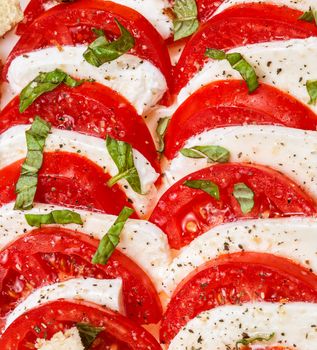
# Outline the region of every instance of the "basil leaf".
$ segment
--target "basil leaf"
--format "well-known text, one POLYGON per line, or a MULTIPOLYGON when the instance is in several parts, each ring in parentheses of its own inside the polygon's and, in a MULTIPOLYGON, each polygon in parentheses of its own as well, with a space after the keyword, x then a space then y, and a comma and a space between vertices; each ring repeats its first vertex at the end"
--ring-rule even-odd
POLYGON ((96 28, 92 28, 93 33, 98 37, 102 37, 104 36, 105 38, 105 34, 104 30, 96 28))
POLYGON ((258 78, 254 69, 243 57, 240 53, 232 53, 226 54, 224 51, 215 49, 207 49, 205 53, 206 56, 216 60, 222 60, 227 59, 230 64, 232 68, 239 72, 241 76, 245 81, 247 83, 248 89, 251 94, 253 92, 259 87, 258 78))
POLYGON ((308 93, 310 97, 310 101, 307 103, 314 105, 316 105, 317 99, 317 80, 308 80, 306 83, 306 88, 308 93))
POLYGON ((101 264, 105 265, 111 256, 120 241, 120 234, 127 220, 131 215, 135 211, 132 209, 125 206, 114 223, 111 227, 106 235, 104 235, 100 242, 97 250, 92 260, 92 263, 97 264, 101 264))
POLYGON ((112 61, 116 59, 134 47, 135 43, 134 37, 132 35, 119 21, 115 19, 115 21, 120 30, 121 35, 118 39, 111 42, 108 41, 103 32, 102 36, 100 35, 101 31, 95 29, 95 33, 100 36, 94 41, 90 44, 86 50, 83 55, 86 61, 92 65, 98 67, 107 62, 112 61))
POLYGON ((235 346, 236 350, 239 350, 239 344, 240 344, 244 346, 248 346, 256 342, 270 341, 275 335, 275 333, 271 333, 271 334, 267 336, 263 336, 249 337, 246 335, 246 337, 242 338, 243 339, 237 341, 235 346))
POLYGON ((41 227, 41 225, 50 224, 68 224, 73 223, 81 225, 83 224, 80 214, 70 210, 55 210, 51 212, 46 214, 25 214, 25 217, 28 224, 33 227, 41 227))
POLYGON ((180 151, 184 156, 191 158, 208 158, 208 162, 213 162, 224 163, 228 162, 230 157, 230 153, 227 149, 220 146, 217 146, 207 145, 205 146, 196 146, 189 148, 185 148, 180 151))
POLYGON ((100 327, 95 327, 89 324, 85 323, 78 323, 77 322, 76 327, 78 331, 83 345, 85 349, 86 350, 88 350, 91 346, 99 334, 103 331, 104 331, 104 328, 100 327))
POLYGON ((298 19, 304 21, 309 22, 313 22, 314 20, 317 26, 317 10, 314 10, 310 9, 310 10, 303 13, 298 19))
POLYGON ((21 173, 15 188, 17 196, 14 208, 16 210, 27 210, 32 208, 37 186, 38 178, 38 172, 42 166, 43 160, 43 152, 46 139, 51 129, 51 125, 37 116, 36 117, 30 129, 26 131, 27 155, 21 169, 21 173))
POLYGON ((244 214, 248 213, 253 209, 254 205, 254 193, 248 186, 243 183, 238 183, 234 185, 234 189, 233 194, 236 199, 240 205, 241 210, 244 214))
POLYGON ((134 164, 133 153, 131 145, 123 141, 119 141, 107 136, 106 143, 107 149, 109 153, 116 165, 118 169, 119 173, 110 179, 107 184, 111 187, 121 179, 125 178, 133 190, 137 193, 142 194, 141 188, 141 184, 139 176, 134 164))
POLYGON ((165 146, 164 139, 170 119, 169 117, 159 118, 158 124, 156 129, 156 133, 159 141, 158 152, 162 153, 164 150, 165 146))
POLYGON ((188 180, 183 183, 187 187, 195 189, 199 189, 207 193, 211 196, 218 200, 219 200, 220 197, 219 192, 219 187, 213 182, 209 180, 188 180))
POLYGON ((174 7, 175 20, 173 21, 174 31, 174 41, 187 37, 193 34, 197 30, 199 26, 197 6, 195 0, 176 0, 174 7))
POLYGON ((53 90, 63 83, 71 87, 75 87, 81 85, 84 80, 78 81, 74 79, 64 72, 58 69, 56 69, 53 71, 45 73, 41 73, 21 91, 19 109, 20 113, 22 113, 40 96, 45 93, 53 90))

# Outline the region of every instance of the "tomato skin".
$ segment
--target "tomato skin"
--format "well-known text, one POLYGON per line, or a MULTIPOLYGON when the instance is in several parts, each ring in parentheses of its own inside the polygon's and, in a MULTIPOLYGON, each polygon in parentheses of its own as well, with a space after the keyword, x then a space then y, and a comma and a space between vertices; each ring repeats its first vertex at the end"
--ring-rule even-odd
POLYGON ((232 222, 241 219, 252 219, 260 217, 284 217, 300 215, 309 216, 316 215, 316 205, 310 197, 288 178, 276 171, 265 166, 240 163, 215 164, 191 174, 183 178, 168 189, 162 196, 149 219, 167 234, 171 248, 178 249, 188 244, 197 237, 215 226, 228 222, 232 222), (254 208, 247 214, 243 214, 237 201, 232 194, 234 184, 243 182, 254 192, 254 208), (193 189, 183 185, 185 180, 209 180, 217 184, 219 188, 220 197, 219 201, 199 189, 193 189))
POLYGON ((121 278, 123 282, 123 299, 127 317, 141 324, 155 323, 160 320, 162 313, 161 304, 153 283, 141 268, 129 258, 116 249, 106 265, 91 264, 91 260, 98 246, 99 241, 77 231, 72 231, 58 227, 44 227, 32 231, 14 242, 0 252, 0 285, 1 289, 0 312, 2 327, 5 322, 6 315, 16 307, 18 303, 35 289, 49 284, 62 282, 71 278, 89 277, 103 279, 121 278), (18 292, 15 292, 15 285, 19 286, 18 292))
MULTIPOLYGON (((106 183, 110 178, 110 175, 104 172, 103 169, 88 159, 78 154, 65 152, 54 152, 50 153, 44 153, 44 159, 42 167, 39 173, 37 189, 35 201, 42 203, 60 205, 79 209, 99 211, 109 214, 118 215, 124 206, 132 207, 127 197, 117 184, 109 189, 106 183)), ((16 196, 15 191, 16 184, 20 175, 23 160, 20 160, 0 170, 0 206, 15 200, 16 196)), ((133 217, 138 217, 134 212, 133 217)))
POLYGON ((163 343, 169 343, 185 324, 202 312, 226 304, 237 304, 255 301, 278 302, 317 302, 317 276, 304 267, 286 258, 264 253, 243 252, 220 256, 219 258, 212 260, 198 268, 181 282, 174 294, 163 317, 160 332, 160 338, 163 343))
MULTIPOLYGON (((132 323, 129 319, 117 313, 103 307, 90 303, 78 301, 62 300, 51 302, 31 310, 21 316, 13 322, 0 338, 0 348, 8 350, 29 350, 28 344, 34 344, 37 338, 42 338, 47 337, 49 340, 53 335, 59 331, 63 331, 74 326, 79 322, 88 323, 96 327, 103 327, 107 334, 107 340, 94 347, 97 350, 107 349, 111 343, 115 345, 119 343, 119 350, 160 350, 161 348, 153 336, 148 333, 145 329, 132 323), (46 328, 42 327, 46 324, 46 328)), ((98 340, 106 337, 101 335, 98 340)))
POLYGON ((238 80, 226 80, 214 82, 203 87, 190 96, 176 111, 170 121, 165 138, 165 156, 169 159, 173 159, 189 138, 204 131, 222 127, 248 124, 267 125, 276 125, 307 130, 317 130, 317 115, 308 107, 291 96, 274 87, 262 83, 254 93, 250 94, 244 81, 238 80), (181 129, 178 125, 182 125, 181 129))
POLYGON ((49 122, 55 127, 66 130, 71 130, 97 137, 104 138, 108 135, 112 137, 129 143, 136 149, 142 153, 151 163, 155 170, 160 171, 157 152, 151 135, 145 123, 125 98, 109 88, 97 83, 91 83, 87 82, 76 88, 69 87, 63 84, 56 89, 41 96, 21 114, 19 111, 19 97, 17 97, 10 102, 0 114, 0 134, 13 126, 21 124, 29 124, 36 114, 37 115, 49 122))
POLYGON ((317 28, 314 23, 310 23, 298 20, 302 12, 288 8, 274 5, 264 4, 246 4, 234 6, 224 11, 212 18, 197 31, 188 42, 174 71, 174 93, 178 93, 201 67, 206 60, 205 53, 206 48, 212 48, 226 50, 245 45, 278 40, 284 40, 306 38, 313 36, 317 36, 317 28))

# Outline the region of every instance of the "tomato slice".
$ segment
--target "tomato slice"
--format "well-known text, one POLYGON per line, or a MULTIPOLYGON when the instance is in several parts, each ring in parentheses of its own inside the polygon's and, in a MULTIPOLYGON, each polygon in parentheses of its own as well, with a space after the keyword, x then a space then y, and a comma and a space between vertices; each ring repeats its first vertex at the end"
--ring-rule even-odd
POLYGON ((112 279, 120 277, 123 282, 123 300, 127 317, 141 324, 156 323, 161 319, 162 309, 159 298, 151 280, 138 265, 118 250, 114 252, 106 265, 91 264, 91 260, 98 246, 98 241, 82 233, 56 227, 45 227, 34 230, 14 242, 3 250, 0 254, 0 285, 1 289, 0 308, 0 317, 4 323, 7 314, 13 310, 21 301, 35 289, 49 284, 62 282, 71 278, 88 277, 103 279, 112 279))
POLYGON ((288 8, 274 5, 264 4, 244 4, 235 6, 224 11, 210 19, 206 24, 202 25, 198 32, 192 36, 186 45, 174 72, 174 87, 175 93, 179 92, 202 66, 206 59, 205 54, 206 47, 226 50, 244 45, 277 40, 284 40, 306 38, 313 36, 317 36, 317 28, 315 24, 298 20, 302 12, 288 8))
POLYGON ((160 338, 163 343, 169 343, 185 324, 202 312, 226 304, 237 304, 255 301, 280 302, 317 302, 317 276, 304 267, 288 259, 270 254, 249 252, 224 255, 203 265, 187 277, 176 290, 163 317, 160 330, 160 338))
POLYGON ((153 167, 158 171, 160 170, 156 149, 151 135, 144 121, 136 112, 126 99, 114 91, 98 83, 89 83, 87 82, 78 87, 72 88, 63 84, 59 87, 51 92, 46 93, 41 96, 23 113, 19 113, 19 97, 17 97, 10 102, 0 114, 0 134, 13 126, 21 124, 29 124, 35 115, 39 115, 54 126, 60 129, 71 130, 97 137, 104 138, 108 135, 112 137, 129 143, 149 160, 153 167))
POLYGON ((165 154, 168 159, 173 159, 189 138, 204 131, 222 127, 247 124, 276 125, 284 126, 306 130, 317 130, 317 116, 311 109, 288 94, 274 87, 262 83, 255 92, 250 95, 244 81, 238 80, 225 80, 223 81, 217 81, 203 87, 190 96, 177 110, 174 114, 170 122, 165 139, 165 154))
POLYGON ((292 181, 280 173, 265 166, 236 163, 228 163, 224 164, 217 164, 188 175, 176 183, 166 191, 160 199, 149 220, 157 225, 167 234, 170 246, 174 249, 178 249, 188 244, 195 238, 217 225, 242 219, 247 219, 263 217, 267 218, 284 217, 298 215, 310 216, 316 214, 316 205, 310 197, 306 194, 292 181), (254 208, 247 214, 243 214, 239 204, 232 194, 234 185, 242 182, 254 191, 254 208), (185 180, 210 180, 219 186, 220 201, 199 189, 193 189, 183 185, 185 180))
POLYGON ((94 28, 103 29, 110 40, 120 35, 120 31, 115 22, 115 18, 134 35, 135 41, 135 45, 131 53, 135 54, 142 59, 146 59, 159 68, 166 78, 167 82, 170 83, 171 64, 166 45, 160 35, 155 29, 144 17, 134 10, 125 6, 114 3, 110 1, 98 0, 79 0, 74 2, 66 3, 57 6, 46 12, 32 23, 25 34, 24 33, 11 53, 3 70, 3 78, 6 78, 8 68, 12 60, 17 56, 38 49, 51 46, 70 45, 89 43, 95 40, 95 35, 92 30, 94 28))
POLYGON ((90 303, 78 301, 62 300, 48 303, 27 312, 13 322, 0 338, 0 348, 8 350, 26 350, 33 349, 37 338, 45 338, 49 339, 56 333, 74 327, 78 322, 87 323, 96 327, 102 327, 106 330, 99 334, 93 346, 94 350, 114 349, 123 350, 160 350, 161 348, 153 336, 140 326, 136 325, 127 318, 106 308, 90 303))
MULTIPOLYGON (((118 185, 109 188, 106 183, 110 179, 110 175, 102 171, 104 170, 88 159, 75 153, 61 152, 54 152, 50 153, 44 153, 44 158, 43 165, 39 173, 37 191, 35 201, 43 203, 60 205, 80 209, 100 211, 109 214, 118 215, 124 206, 132 207, 130 202, 118 185)), ((20 160, 0 170, 0 206, 15 200, 15 186, 20 175, 23 160, 20 160)))

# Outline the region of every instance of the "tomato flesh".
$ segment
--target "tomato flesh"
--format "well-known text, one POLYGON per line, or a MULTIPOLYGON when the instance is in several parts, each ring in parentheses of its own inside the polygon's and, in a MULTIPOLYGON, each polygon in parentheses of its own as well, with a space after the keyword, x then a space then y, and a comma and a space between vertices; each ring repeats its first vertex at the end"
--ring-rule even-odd
POLYGON ((305 268, 288 259, 264 253, 256 253, 249 252, 224 255, 203 265, 187 277, 176 290, 163 317, 160 330, 160 338, 163 343, 169 343, 183 326, 190 320, 202 312, 226 304, 238 304, 255 301, 278 302, 317 302, 317 276, 305 268))
POLYGON ((95 350, 108 350, 112 349, 125 350, 160 350, 161 348, 153 336, 141 327, 136 325, 127 318, 106 308, 91 303, 76 301, 60 300, 42 305, 27 312, 14 321, 2 335, 0 339, 0 348, 8 350, 26 350, 35 349, 34 345, 37 338, 44 338, 49 339, 56 333, 74 327, 78 322, 83 323, 87 323, 93 326, 105 328, 91 347, 95 350))
POLYGON ((168 189, 160 199, 149 220, 157 225, 167 234, 170 246, 176 250, 188 244, 198 236, 215 226, 223 223, 235 221, 239 219, 249 219, 263 217, 267 218, 284 217, 298 215, 311 216, 316 214, 316 205, 310 197, 288 178, 276 171, 264 166, 239 163, 228 163, 214 165, 191 174, 183 178, 168 189), (232 194, 234 184, 243 182, 254 192, 254 208, 247 214, 243 214, 237 201, 232 194), (182 184, 187 180, 200 180, 198 179, 209 180, 217 184, 219 188, 220 200, 214 198, 201 190, 190 188, 182 184))
POLYGON ((259 88, 253 93, 249 94, 248 89, 244 81, 236 80, 226 80, 214 82, 201 88, 188 98, 177 110, 174 114, 169 124, 165 139, 165 156, 169 159, 173 159, 189 138, 202 132, 216 128, 230 126, 251 124, 264 125, 276 125, 307 130, 317 130, 317 115, 309 108, 291 96, 275 88, 265 84, 261 84, 259 88))
POLYGON ((71 278, 88 277, 100 279, 108 279, 121 278, 123 282, 123 300, 127 317, 141 324, 155 323, 160 320, 162 313, 161 305, 154 286, 142 269, 126 256, 116 249, 106 265, 91 264, 91 261, 99 242, 82 233, 55 227, 47 227, 32 231, 11 244, 0 253, 0 285, 1 289, 0 308, 0 317, 4 324, 7 314, 15 308, 19 302, 37 288, 54 283, 62 282, 71 278))
POLYGON ((206 60, 205 53, 206 48, 212 48, 226 50, 236 47, 252 44, 277 40, 283 40, 307 38, 313 36, 317 36, 317 28, 314 23, 310 23, 298 20, 302 12, 285 7, 280 7, 275 5, 263 4, 244 4, 231 7, 212 18, 206 23, 194 34, 185 47, 174 72, 174 92, 178 93, 182 87, 184 87, 194 74, 199 71, 203 64, 206 60))

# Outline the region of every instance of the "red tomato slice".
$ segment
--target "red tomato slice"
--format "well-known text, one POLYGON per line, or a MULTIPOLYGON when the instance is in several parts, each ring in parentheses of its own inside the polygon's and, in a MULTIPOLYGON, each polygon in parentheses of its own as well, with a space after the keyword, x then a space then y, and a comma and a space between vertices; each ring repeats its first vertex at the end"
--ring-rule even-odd
POLYGON ((126 99, 114 91, 100 84, 87 82, 78 87, 74 88, 69 87, 63 84, 56 89, 41 96, 22 114, 19 111, 19 96, 12 100, 0 114, 0 134, 14 125, 25 124, 29 124, 35 115, 39 115, 55 127, 62 129, 75 131, 97 137, 104 138, 108 135, 112 137, 129 143, 146 157, 158 172, 160 168, 157 153, 152 137, 144 121, 136 112, 126 99))
POLYGON ((3 70, 3 77, 6 78, 8 68, 12 59, 17 56, 38 49, 50 46, 73 45, 85 43, 89 43, 95 40, 95 35, 92 31, 93 28, 103 29, 110 40, 121 34, 114 20, 115 18, 134 35, 135 41, 135 46, 131 52, 141 58, 148 60, 161 70, 165 76, 168 83, 170 83, 171 64, 166 45, 160 35, 155 29, 142 15, 128 7, 117 4, 110 1, 100 0, 79 0, 72 3, 65 3, 57 6, 46 12, 31 24, 27 31, 21 38, 11 53, 3 70))
POLYGON ((228 126, 251 124, 258 124, 277 125, 306 130, 317 130, 317 115, 309 108, 288 94, 266 84, 262 84, 254 93, 250 94, 244 81, 238 80, 227 80, 223 81, 217 81, 203 87, 190 96, 175 112, 170 122, 165 139, 165 154, 168 159, 174 158, 179 150, 182 149, 185 143, 190 137, 211 129, 228 126))
POLYGON ((298 38, 307 38, 313 36, 317 36, 317 28, 315 24, 298 20, 302 12, 284 7, 266 4, 244 4, 227 9, 209 20, 206 24, 202 25, 198 32, 189 40, 174 71, 174 85, 175 93, 179 92, 181 88, 185 86, 190 79, 202 66, 206 59, 205 54, 206 47, 226 50, 244 45, 277 40, 286 40, 298 38))
POLYGON ((188 276, 180 285, 175 292, 163 317, 160 330, 160 338, 163 343, 169 343, 185 324, 202 312, 226 304, 237 304, 255 301, 280 302, 317 302, 317 276, 307 269, 288 259, 264 253, 246 252, 248 253, 238 253, 222 256, 205 264, 188 276))
POLYGON ((49 284, 62 282, 71 278, 87 277, 106 279, 122 278, 123 284, 123 299, 127 317, 142 324, 156 323, 160 320, 162 313, 162 308, 154 286, 149 278, 137 264, 116 249, 106 265, 91 264, 91 260, 98 246, 98 241, 82 233, 55 227, 47 227, 32 231, 25 236, 18 239, 0 253, 0 317, 4 326, 6 315, 10 312, 28 295, 35 289, 49 284))
POLYGON ((93 346, 94 350, 116 349, 121 350, 161 350, 161 348, 153 336, 140 326, 134 324, 127 318, 106 308, 91 303, 76 301, 60 300, 55 302, 51 302, 27 312, 14 321, 0 338, 0 348, 8 350, 26 350, 33 349, 37 338, 45 338, 49 339, 56 333, 74 327, 78 322, 87 323, 96 327, 102 327, 106 330, 99 334, 93 346))
POLYGON ((149 220, 157 225, 167 234, 170 246, 174 249, 178 249, 188 244, 195 238, 217 225, 242 219, 249 219, 261 217, 284 217, 298 215, 312 216, 316 214, 316 205, 310 197, 306 194, 292 181, 280 173, 265 166, 236 163, 228 163, 224 164, 217 164, 188 175, 169 188, 160 199, 149 220), (254 192, 254 206, 251 212, 247 214, 243 214, 237 201, 232 194, 234 184, 243 182, 254 192), (219 186, 220 201, 199 189, 193 189, 183 185, 185 180, 210 180, 219 186))
MULTIPOLYGON (((109 189, 106 183, 110 178, 109 174, 104 173, 103 169, 88 159, 77 154, 64 152, 54 152, 50 153, 44 153, 44 160, 43 165, 39 173, 37 191, 35 199, 37 202, 60 205, 82 209, 100 211, 109 214, 118 215, 124 206, 131 206, 129 200, 117 184, 109 189)), ((21 167, 23 160, 20 160, 0 170, 0 206, 15 200, 15 186, 20 175, 21 167)))

